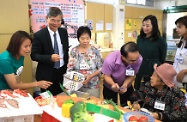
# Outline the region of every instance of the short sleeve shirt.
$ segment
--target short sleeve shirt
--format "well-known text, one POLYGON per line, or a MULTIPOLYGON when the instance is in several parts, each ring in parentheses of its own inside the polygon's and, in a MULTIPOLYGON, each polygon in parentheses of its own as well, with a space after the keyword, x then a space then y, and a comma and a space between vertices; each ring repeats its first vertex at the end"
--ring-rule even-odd
POLYGON ((22 72, 24 64, 24 57, 21 56, 19 59, 20 60, 15 59, 8 51, 5 51, 1 53, 0 56, 0 90, 6 89, 10 89, 10 88, 4 76, 4 75, 9 74, 13 74, 17 76, 21 76, 20 75, 22 72))
MULTIPOLYGON (((103 60, 102 59, 101 55, 98 49, 96 48, 92 45, 90 47, 86 53, 82 54, 80 53, 78 49, 79 45, 75 47, 70 51, 70 53, 68 65, 68 71, 72 71, 72 70, 80 73, 85 75, 90 74, 92 74, 99 69, 101 69, 103 60), (87 69, 81 69, 80 66, 80 64, 84 61, 86 65, 87 64, 89 68, 87 69)), ((97 89, 99 88, 99 84, 100 78, 98 74, 97 76, 93 77, 89 82, 88 86, 93 89, 97 89)))
MULTIPOLYGON (((115 83, 118 83, 119 86, 122 86, 123 82, 124 83, 126 76, 127 78, 126 74, 126 70, 128 69, 132 69, 136 72, 134 73, 137 74, 139 69, 142 62, 142 56, 140 55, 136 63, 132 64, 125 65, 122 61, 121 56, 121 55, 120 51, 116 51, 111 53, 105 58, 102 68, 102 73, 108 75, 110 75, 115 83)), ((107 88, 111 89, 111 87, 112 86, 108 85, 105 81, 104 84, 107 88)))

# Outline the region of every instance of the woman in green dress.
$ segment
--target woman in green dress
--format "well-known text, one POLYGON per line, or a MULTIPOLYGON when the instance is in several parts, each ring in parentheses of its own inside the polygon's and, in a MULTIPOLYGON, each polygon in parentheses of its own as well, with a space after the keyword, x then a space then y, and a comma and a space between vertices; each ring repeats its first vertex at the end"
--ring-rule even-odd
POLYGON ((166 55, 167 49, 167 44, 165 40, 160 36, 160 32, 158 26, 157 18, 153 15, 149 15, 145 17, 142 22, 142 26, 140 31, 140 35, 137 38, 137 43, 139 47, 140 53, 142 55, 143 59, 142 65, 141 65, 138 73, 135 80, 134 87, 137 90, 139 90, 141 84, 142 78, 144 82, 150 81, 150 77, 152 74, 154 70, 153 67, 154 64, 158 64, 159 65, 165 62, 166 55))

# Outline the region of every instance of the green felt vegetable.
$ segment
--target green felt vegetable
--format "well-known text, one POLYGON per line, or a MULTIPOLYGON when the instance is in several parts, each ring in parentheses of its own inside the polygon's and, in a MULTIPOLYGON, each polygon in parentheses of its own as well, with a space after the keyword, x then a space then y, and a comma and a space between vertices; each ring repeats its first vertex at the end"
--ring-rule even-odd
POLYGON ((73 105, 70 110, 70 114, 71 120, 73 122, 93 122, 94 120, 93 116, 92 116, 86 111, 86 107, 85 103, 81 101, 82 102, 78 102, 73 105))
POLYGON ((119 112, 122 116, 124 113, 124 112, 120 110, 116 104, 116 103, 113 102, 111 98, 110 100, 106 100, 104 101, 108 104, 110 104, 114 107, 114 111, 119 112))
POLYGON ((71 99, 66 100, 63 104, 70 103, 74 104, 74 101, 71 99))

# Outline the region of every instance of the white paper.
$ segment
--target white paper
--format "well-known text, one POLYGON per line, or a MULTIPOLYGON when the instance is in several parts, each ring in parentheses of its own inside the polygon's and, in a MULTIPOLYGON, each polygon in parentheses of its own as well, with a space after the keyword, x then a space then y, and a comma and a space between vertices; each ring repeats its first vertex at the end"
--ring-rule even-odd
POLYGON ((106 23, 106 30, 112 30, 112 23, 106 23))
POLYGON ((13 98, 11 99, 16 99, 19 103, 19 107, 18 109, 14 108, 14 110, 10 109, 12 110, 5 108, 0 108, 0 118, 6 117, 10 117, 25 116, 38 114, 42 114, 43 112, 42 110, 30 94, 29 93, 29 97, 19 98, 13 98))
POLYGON ((128 37, 132 37, 132 33, 130 31, 128 34, 128 37))
POLYGON ((96 23, 96 31, 103 31, 103 23, 96 23))

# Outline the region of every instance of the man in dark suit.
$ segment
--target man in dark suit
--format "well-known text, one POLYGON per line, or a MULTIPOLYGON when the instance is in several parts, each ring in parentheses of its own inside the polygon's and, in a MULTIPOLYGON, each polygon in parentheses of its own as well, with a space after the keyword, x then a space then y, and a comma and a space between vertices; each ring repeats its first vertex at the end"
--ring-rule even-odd
MULTIPOLYGON (((38 63, 36 71, 36 79, 37 81, 44 80, 50 81, 54 83, 47 89, 54 95, 56 95, 63 91, 60 88, 59 83, 63 83, 63 74, 66 73, 68 60, 68 56, 69 46, 67 30, 63 28, 59 28, 61 24, 62 17, 63 17, 62 13, 60 9, 56 7, 51 7, 46 17, 48 25, 47 27, 40 30, 34 34, 32 45, 31 57, 33 61, 37 61, 38 63)), ((46 91, 43 89, 41 89, 41 93, 42 92, 46 91)))

